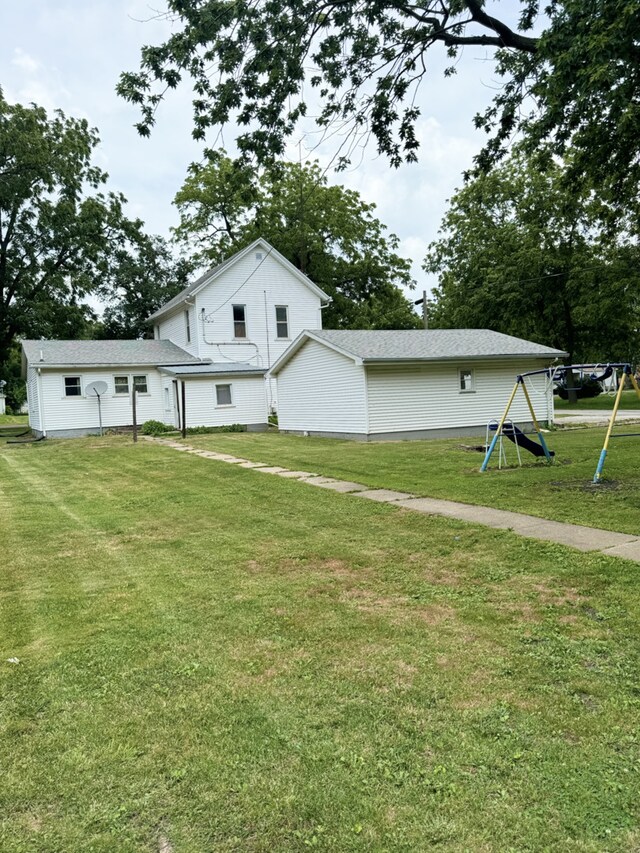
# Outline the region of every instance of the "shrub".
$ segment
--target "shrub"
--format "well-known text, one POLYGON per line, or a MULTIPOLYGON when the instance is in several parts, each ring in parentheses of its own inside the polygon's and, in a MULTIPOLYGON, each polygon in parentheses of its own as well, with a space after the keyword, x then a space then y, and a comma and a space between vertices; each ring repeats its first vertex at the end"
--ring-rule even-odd
POLYGON ((216 433, 237 432, 246 432, 246 426, 241 424, 230 424, 232 425, 218 426, 205 426, 187 427, 186 431, 188 435, 192 435, 216 433))
POLYGON ((174 430, 174 428, 157 420, 150 419, 144 423, 141 428, 141 433, 145 435, 157 436, 174 430))

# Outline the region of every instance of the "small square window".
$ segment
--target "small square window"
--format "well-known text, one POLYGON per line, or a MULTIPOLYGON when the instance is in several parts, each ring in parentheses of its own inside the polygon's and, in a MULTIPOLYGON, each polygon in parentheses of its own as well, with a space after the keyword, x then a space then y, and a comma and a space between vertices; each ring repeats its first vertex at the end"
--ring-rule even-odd
POLYGON ((288 306, 275 306, 277 337, 280 338, 289 338, 288 313, 288 306))
POLYGON ((475 390, 474 375, 473 370, 467 369, 461 369, 459 372, 459 386, 460 392, 471 392, 475 390))
POLYGON ((247 338, 246 319, 246 310, 244 305, 233 305, 232 308, 233 312, 234 334, 234 338, 247 338))
POLYGON ((138 394, 144 394, 148 393, 147 376, 145 375, 141 375, 135 376, 134 374, 133 379, 133 386, 138 394))
POLYGON ((231 384, 223 384, 219 385, 216 385, 216 401, 218 406, 231 405, 232 403, 231 388, 231 384))
POLYGON ((64 377, 65 391, 65 396, 69 397, 72 396, 82 396, 81 381, 81 377, 77 376, 64 377))
POLYGON ((129 395, 129 376, 114 376, 114 387, 116 395, 129 395))

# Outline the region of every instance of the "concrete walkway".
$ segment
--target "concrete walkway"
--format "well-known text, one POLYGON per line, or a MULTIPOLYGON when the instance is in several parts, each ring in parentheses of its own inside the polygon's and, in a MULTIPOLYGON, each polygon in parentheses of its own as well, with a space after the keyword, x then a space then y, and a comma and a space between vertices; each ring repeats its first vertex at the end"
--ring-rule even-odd
POLYGON ((598 551, 605 554, 640 562, 640 536, 636 536, 602 529, 554 521, 524 514, 452 501, 421 497, 407 493, 384 489, 372 489, 362 484, 322 476, 312 472, 298 471, 247 460, 228 454, 194 448, 177 441, 154 437, 143 437, 147 440, 184 453, 231 464, 258 472, 278 476, 361 498, 389 504, 425 514, 452 518, 487 527, 510 530, 524 537, 557 543, 586 552, 598 551))
MULTIPOLYGON (((558 425, 562 426, 578 424, 587 424, 591 426, 604 426, 608 425, 611 415, 611 411, 592 409, 564 409, 555 411, 554 417, 558 425)), ((620 409, 617 414, 616 423, 640 421, 640 410, 626 410, 620 409)))

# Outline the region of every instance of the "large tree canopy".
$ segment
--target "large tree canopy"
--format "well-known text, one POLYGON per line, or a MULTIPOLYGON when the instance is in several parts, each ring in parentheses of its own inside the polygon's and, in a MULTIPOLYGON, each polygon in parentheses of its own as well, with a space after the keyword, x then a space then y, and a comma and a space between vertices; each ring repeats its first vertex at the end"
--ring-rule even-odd
POLYGON ((51 117, 39 106, 10 105, 0 94, 0 365, 7 362, 13 341, 19 336, 73 338, 92 337, 101 326, 96 323, 96 315, 86 300, 91 294, 107 299, 106 326, 113 335, 141 335, 140 314, 152 311, 160 299, 184 285, 184 276, 171 260, 165 243, 145 235, 140 220, 129 220, 122 209, 126 201, 121 194, 103 190, 108 175, 92 163, 93 151, 98 142, 97 134, 85 121, 67 117, 58 110, 51 117))
POLYGON ((602 238, 598 228, 602 204, 589 192, 567 186, 565 168, 552 162, 545 172, 518 153, 493 172, 473 180, 453 197, 438 240, 431 245, 424 269, 437 274, 440 282, 432 317, 435 326, 489 328, 564 349, 573 360, 637 360, 640 355, 640 332, 637 318, 640 305, 640 251, 635 240, 623 236, 602 238))
POLYGON ((385 227, 374 215, 375 205, 365 203, 357 192, 329 183, 317 164, 283 164, 259 170, 231 161, 223 152, 214 155, 210 164, 191 166, 190 174, 175 200, 180 213, 180 223, 174 235, 188 250, 189 256, 202 265, 216 263, 260 237, 264 238, 333 298, 333 303, 322 313, 325 328, 412 328, 419 325, 419 319, 400 288, 413 286, 409 261, 397 254, 398 237, 386 233, 385 227))
MULTIPOLYGON (((476 163, 485 171, 498 160, 518 130, 532 150, 563 154, 568 144, 573 144, 572 179, 586 178, 612 200, 636 198, 640 169, 640 4, 635 0, 519 0, 519 19, 512 26, 506 22, 516 3, 494 2, 490 13, 484 0, 351 0, 167 0, 168 15, 173 18, 174 32, 163 45, 143 47, 140 71, 122 74, 117 91, 142 109, 139 132, 149 134, 165 90, 175 88, 185 76, 193 80, 194 136, 203 140, 207 129, 233 121, 243 129, 236 142, 243 153, 255 153, 263 162, 283 155, 286 142, 311 104, 320 98, 318 125, 332 130, 350 125, 353 143, 374 136, 378 149, 394 164, 417 158, 416 122, 420 114, 420 87, 427 76, 431 50, 440 44, 452 59, 447 74, 455 72, 455 59, 463 46, 481 46, 493 52, 503 84, 489 109, 474 120, 491 135, 476 163)), ((349 160, 349 144, 338 150, 343 163, 349 160)))

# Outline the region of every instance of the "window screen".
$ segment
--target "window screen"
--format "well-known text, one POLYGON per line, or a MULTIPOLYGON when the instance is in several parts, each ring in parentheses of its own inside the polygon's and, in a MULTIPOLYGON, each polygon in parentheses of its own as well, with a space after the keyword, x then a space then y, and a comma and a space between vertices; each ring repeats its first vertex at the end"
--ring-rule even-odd
POLYGON ((220 385, 216 385, 216 397, 217 405, 231 405, 232 401, 231 392, 231 384, 222 384, 220 385))
POLYGON ((289 338, 288 317, 288 306, 275 306, 276 320, 277 338, 289 338))

